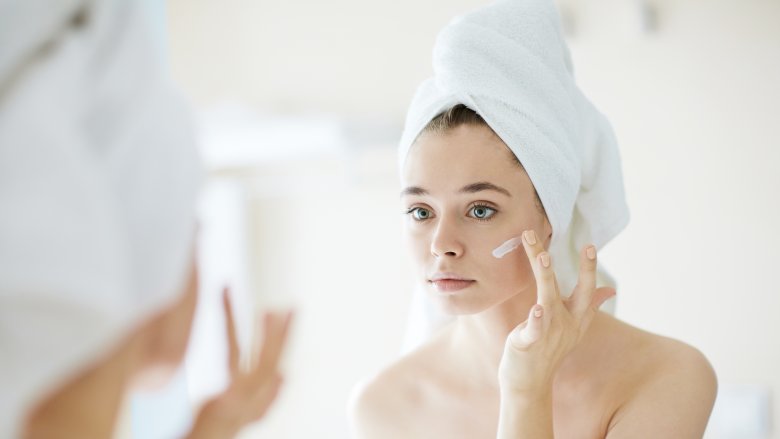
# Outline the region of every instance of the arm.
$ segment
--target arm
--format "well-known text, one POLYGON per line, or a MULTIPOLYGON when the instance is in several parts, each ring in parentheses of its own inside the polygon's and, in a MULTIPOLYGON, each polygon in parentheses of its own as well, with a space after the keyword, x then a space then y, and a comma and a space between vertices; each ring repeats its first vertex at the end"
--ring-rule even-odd
POLYGON ((53 392, 32 410, 27 419, 23 435, 26 439, 60 437, 64 436, 75 437, 109 437, 113 435, 116 421, 128 379, 127 366, 134 361, 138 345, 131 340, 122 347, 86 369, 82 373, 53 392))
POLYGON ((498 431, 497 438, 553 438, 552 401, 552 388, 549 393, 534 399, 512 394, 506 395, 502 392, 500 406, 498 431))
MULTIPOLYGON (((102 354, 76 376, 53 391, 32 409, 26 421, 24 437, 28 438, 65 436, 72 437, 109 437, 113 435, 120 407, 125 395, 127 388, 152 376, 159 379, 161 371, 172 372, 184 356, 197 297, 197 271, 193 267, 179 299, 132 330, 109 351, 102 354)), ((77 308, 64 309, 71 312, 77 308)))

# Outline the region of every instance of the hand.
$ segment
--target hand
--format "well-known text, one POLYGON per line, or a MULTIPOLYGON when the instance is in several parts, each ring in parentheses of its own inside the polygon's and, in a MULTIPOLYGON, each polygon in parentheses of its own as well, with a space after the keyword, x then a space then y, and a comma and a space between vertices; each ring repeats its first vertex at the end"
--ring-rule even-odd
POLYGON ((523 245, 533 270, 537 286, 537 303, 531 308, 528 319, 516 327, 508 336, 499 369, 499 381, 502 394, 510 394, 514 396, 527 397, 531 400, 550 396, 554 377, 563 359, 573 350, 587 330, 602 303, 615 294, 615 289, 607 287, 596 289, 596 250, 594 246, 586 246, 580 253, 580 268, 578 282, 571 296, 565 300, 561 298, 550 256, 531 229, 523 233, 523 245))
POLYGON ((227 438, 235 436, 244 426, 262 418, 276 397, 282 381, 278 365, 287 336, 293 313, 267 313, 262 317, 264 340, 260 353, 251 363, 249 370, 241 370, 239 363, 240 353, 234 324, 234 320, 227 289, 223 293, 223 305, 226 318, 226 329, 228 341, 228 358, 230 381, 228 386, 222 393, 206 403, 201 410, 196 419, 189 438, 227 438))

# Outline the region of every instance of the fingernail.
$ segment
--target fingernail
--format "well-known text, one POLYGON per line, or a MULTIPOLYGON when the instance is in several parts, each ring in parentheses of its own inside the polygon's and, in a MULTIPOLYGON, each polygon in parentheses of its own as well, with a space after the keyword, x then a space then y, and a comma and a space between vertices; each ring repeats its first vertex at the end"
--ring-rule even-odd
POLYGON ((548 253, 542 253, 540 256, 541 261, 542 265, 546 268, 550 266, 550 257, 548 253))
POLYGON ((525 232, 526 241, 531 245, 535 245, 537 241, 535 232, 533 230, 529 230, 525 232))
POLYGON ((596 256, 596 251, 595 247, 591 246, 587 248, 586 253, 588 258, 592 260, 595 260, 596 256))
POLYGON ((537 318, 543 317, 542 316, 543 312, 543 308, 541 306, 537 305, 536 304, 534 311, 533 310, 533 315, 537 318))

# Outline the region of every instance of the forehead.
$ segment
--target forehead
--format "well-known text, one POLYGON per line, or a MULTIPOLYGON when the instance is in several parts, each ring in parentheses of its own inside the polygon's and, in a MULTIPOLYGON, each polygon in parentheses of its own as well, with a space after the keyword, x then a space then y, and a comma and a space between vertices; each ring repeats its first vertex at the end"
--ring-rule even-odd
POLYGON ((442 133, 425 133, 419 137, 408 153, 402 172, 402 178, 404 185, 424 186, 432 189, 453 186, 461 187, 475 181, 487 181, 510 184, 515 180, 521 180, 524 173, 505 144, 486 126, 462 125, 442 133))

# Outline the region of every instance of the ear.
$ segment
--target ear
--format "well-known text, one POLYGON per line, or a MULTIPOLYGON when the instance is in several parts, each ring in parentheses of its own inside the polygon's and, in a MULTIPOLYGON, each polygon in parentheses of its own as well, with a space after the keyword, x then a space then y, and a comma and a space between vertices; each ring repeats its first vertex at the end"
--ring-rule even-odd
POLYGON ((543 214, 543 224, 542 231, 544 238, 543 240, 545 249, 549 249, 549 246, 551 242, 552 232, 552 227, 550 223, 546 214, 543 214))

